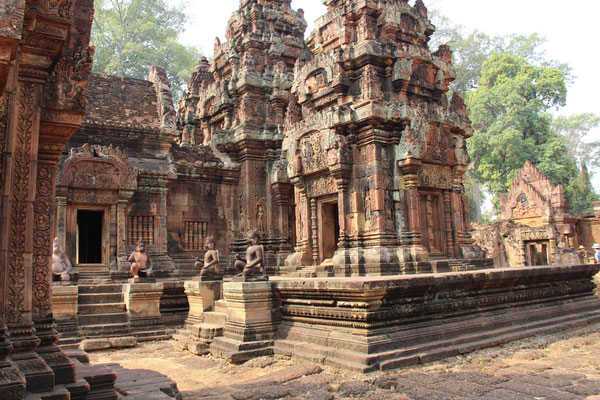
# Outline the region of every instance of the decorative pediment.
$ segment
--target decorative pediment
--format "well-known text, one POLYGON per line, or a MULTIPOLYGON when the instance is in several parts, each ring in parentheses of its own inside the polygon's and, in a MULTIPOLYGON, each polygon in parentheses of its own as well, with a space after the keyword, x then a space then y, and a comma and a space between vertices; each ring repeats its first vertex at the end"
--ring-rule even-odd
POLYGON ((70 154, 61 164, 59 178, 59 186, 63 186, 75 188, 100 189, 113 190, 134 190, 137 186, 137 171, 119 148, 111 146, 105 146, 84 144, 82 147, 72 149, 70 154))
POLYGON ((503 219, 508 220, 513 220, 539 218, 550 219, 556 211, 565 211, 568 207, 565 201, 563 190, 561 185, 556 186, 540 171, 530 162, 528 160, 513 181, 509 190, 508 194, 501 198, 501 210, 503 219))

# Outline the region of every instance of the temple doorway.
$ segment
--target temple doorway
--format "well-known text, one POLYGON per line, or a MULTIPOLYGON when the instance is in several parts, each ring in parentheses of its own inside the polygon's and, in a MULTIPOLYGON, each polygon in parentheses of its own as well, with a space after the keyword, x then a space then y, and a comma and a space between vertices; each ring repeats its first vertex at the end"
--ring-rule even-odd
POLYGON ((319 248, 320 260, 321 262, 333 258, 335 251, 337 250, 339 238, 339 212, 338 205, 337 200, 329 200, 320 203, 319 234, 319 248))
POLYGON ((104 212, 92 210, 77 210, 77 264, 103 264, 103 226, 104 212))
POLYGON ((542 266, 549 265, 549 241, 538 241, 536 242, 526 242, 525 247, 527 251, 527 266, 542 266))
POLYGON ((443 199, 441 193, 430 192, 432 193, 421 193, 420 200, 421 220, 421 224, 423 239, 423 243, 431 256, 446 256, 445 223, 445 219, 443 209, 443 199))

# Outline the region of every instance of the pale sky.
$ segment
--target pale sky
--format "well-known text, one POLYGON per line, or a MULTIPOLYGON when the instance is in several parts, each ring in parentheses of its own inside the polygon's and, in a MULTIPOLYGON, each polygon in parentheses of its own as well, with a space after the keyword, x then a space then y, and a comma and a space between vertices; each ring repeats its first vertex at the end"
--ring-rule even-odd
MULTIPOLYGON (((593 0, 572 0, 567 2, 556 0, 505 0, 501 1, 469 0, 424 0, 427 5, 434 3, 437 9, 455 23, 463 25, 469 30, 476 29, 491 35, 512 33, 523 34, 538 33, 546 38, 548 42, 545 46, 546 57, 570 64, 575 78, 573 85, 569 87, 567 106, 558 112, 566 115, 588 112, 600 114, 600 107, 596 98, 600 92, 600 59, 598 25, 598 17, 600 13, 600 2, 593 0)), ((215 35, 224 41, 224 33, 226 25, 232 12, 239 7, 239 0, 218 0, 216 4, 205 0, 188 0, 187 7, 190 22, 187 30, 181 38, 183 43, 196 46, 208 57, 212 56, 215 35)), ((320 0, 292 0, 293 9, 303 8, 308 25, 307 34, 312 30, 315 20, 326 11, 320 0)), ((600 173, 595 173, 595 191, 600 193, 600 173)), ((589 136, 600 141, 600 128, 589 136)))

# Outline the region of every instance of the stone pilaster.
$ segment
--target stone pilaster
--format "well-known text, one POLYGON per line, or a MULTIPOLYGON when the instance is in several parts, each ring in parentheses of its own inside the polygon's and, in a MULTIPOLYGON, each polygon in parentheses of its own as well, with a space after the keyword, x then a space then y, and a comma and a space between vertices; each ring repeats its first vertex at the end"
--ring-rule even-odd
POLYGON ((54 204, 57 170, 57 166, 62 146, 40 143, 37 169, 36 192, 34 204, 33 246, 32 303, 32 312, 36 333, 41 342, 37 352, 55 372, 55 384, 65 384, 75 382, 75 367, 72 361, 55 344, 59 339, 52 313, 52 279, 51 270, 52 236, 54 224, 54 204))
POLYGON ((408 158, 400 162, 399 166, 402 174, 403 182, 403 188, 405 192, 405 215, 407 220, 405 230, 403 233, 403 243, 401 247, 399 256, 400 260, 405 262, 414 261, 427 261, 429 258, 427 250, 423 246, 420 216, 421 212, 420 207, 420 200, 418 188, 418 171, 422 164, 420 160, 413 158, 408 158))
MULTIPOLYGON (((42 342, 36 333, 32 316, 32 301, 37 305, 49 303, 50 290, 44 283, 48 275, 48 257, 34 260, 34 244, 43 248, 45 244, 38 234, 34 218, 35 206, 34 202, 37 194, 36 183, 38 176, 35 160, 38 146, 40 114, 37 104, 41 91, 41 85, 34 80, 19 80, 17 91, 17 116, 9 129, 13 132, 14 139, 11 150, 13 158, 9 171, 11 175, 11 194, 8 207, 8 241, 7 324, 14 350, 11 357, 25 376, 27 381, 27 392, 36 393, 53 390, 55 381, 54 372, 35 351, 42 342)), ((52 226, 49 216, 44 216, 44 221, 40 221, 41 226, 49 230, 52 226)), ((46 330, 51 323, 51 319, 43 318, 39 321, 41 329, 46 330)), ((52 335, 48 336, 46 332, 41 334, 44 338, 45 345, 52 341, 52 335)), ((36 249, 35 255, 40 255, 40 250, 36 249)), ((54 192, 50 190, 49 196, 53 196, 54 192)))
POLYGON ((266 282, 227 282, 223 284, 224 299, 227 303, 228 318, 223 337, 215 338, 210 347, 210 352, 234 362, 243 362, 254 357, 273 354, 274 325, 276 321, 274 315, 273 295, 271 284, 266 282))

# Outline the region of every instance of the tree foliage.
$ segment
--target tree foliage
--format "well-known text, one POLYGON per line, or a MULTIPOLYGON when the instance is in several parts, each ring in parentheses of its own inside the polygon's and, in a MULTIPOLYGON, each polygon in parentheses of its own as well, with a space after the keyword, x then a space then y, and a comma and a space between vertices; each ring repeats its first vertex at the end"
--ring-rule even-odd
POLYGON ((499 206, 499 194, 506 193, 515 176, 527 160, 531 161, 556 184, 562 184, 568 201, 571 205, 582 203, 582 197, 587 198, 592 188, 576 189, 574 185, 579 174, 575 159, 569 155, 567 139, 553 130, 552 116, 547 111, 565 105, 567 92, 565 71, 554 67, 533 65, 522 56, 494 53, 483 65, 478 89, 467 92, 466 100, 475 132, 469 143, 471 155, 474 161, 472 173, 476 179, 483 183, 493 196, 495 207, 499 206))
POLYGON ((594 114, 587 113, 568 116, 559 116, 554 119, 553 124, 553 130, 565 137, 569 156, 575 158, 580 165, 589 165, 593 168, 600 167, 600 141, 588 141, 588 135, 592 129, 600 127, 600 117, 594 114))
POLYGON ((196 48, 184 46, 177 41, 179 35, 184 29, 186 16, 181 5, 174 6, 165 0, 95 0, 95 15, 91 41, 96 47, 94 71, 114 75, 145 79, 152 65, 158 65, 166 69, 176 95, 181 92, 200 55, 196 48))
POLYGON ((469 174, 469 181, 475 184, 483 184, 492 198, 496 211, 499 205, 499 195, 506 192, 515 176, 528 159, 557 184, 562 184, 572 212, 576 213, 589 210, 596 197, 591 186, 587 166, 600 167, 600 142, 588 140, 587 135, 591 130, 600 126, 600 117, 593 114, 584 114, 565 117, 554 117, 550 112, 566 104, 567 86, 573 79, 570 66, 554 60, 547 60, 541 49, 546 40, 538 34, 491 36, 479 31, 468 31, 462 26, 454 24, 431 8, 432 19, 437 28, 430 44, 433 49, 442 44, 449 44, 453 51, 453 64, 458 77, 451 88, 464 93, 475 133, 468 143, 473 162, 469 174))

